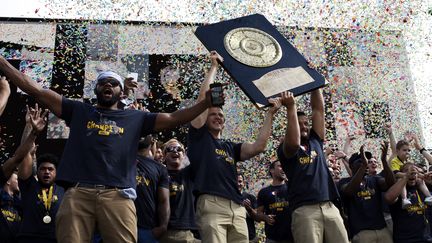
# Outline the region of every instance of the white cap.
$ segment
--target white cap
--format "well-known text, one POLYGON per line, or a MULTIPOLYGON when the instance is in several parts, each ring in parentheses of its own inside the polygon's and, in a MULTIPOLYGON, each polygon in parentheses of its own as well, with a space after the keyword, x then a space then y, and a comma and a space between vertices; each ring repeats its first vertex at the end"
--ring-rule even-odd
POLYGON ((124 89, 124 82, 120 75, 112 71, 101 71, 96 79, 96 83, 98 83, 100 80, 108 78, 112 78, 118 81, 119 81, 120 84, 122 89, 124 89))

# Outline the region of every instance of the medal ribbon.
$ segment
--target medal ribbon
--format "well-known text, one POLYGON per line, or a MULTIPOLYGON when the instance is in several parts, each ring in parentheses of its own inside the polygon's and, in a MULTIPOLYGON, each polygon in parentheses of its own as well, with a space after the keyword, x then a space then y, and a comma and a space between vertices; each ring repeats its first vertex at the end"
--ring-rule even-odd
POLYGON ((53 197, 53 185, 51 185, 49 190, 48 197, 46 191, 47 190, 42 190, 43 201, 45 208, 47 211, 48 213, 50 210, 53 197))

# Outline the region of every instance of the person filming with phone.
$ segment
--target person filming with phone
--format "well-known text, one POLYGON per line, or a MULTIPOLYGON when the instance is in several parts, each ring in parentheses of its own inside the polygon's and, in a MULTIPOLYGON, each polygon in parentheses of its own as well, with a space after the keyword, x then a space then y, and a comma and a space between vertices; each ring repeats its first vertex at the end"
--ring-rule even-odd
POLYGON ((211 60, 211 67, 201 87, 197 102, 202 101, 205 97, 205 93, 211 88, 212 107, 209 108, 192 121, 188 133, 188 156, 190 160, 195 188, 194 192, 197 198, 197 221, 202 241, 210 243, 214 242, 221 243, 231 242, 248 243, 248 231, 246 221, 246 210, 242 205, 242 197, 237 185, 237 162, 247 160, 264 151, 268 140, 270 136, 274 114, 280 109, 281 103, 279 98, 268 100, 273 105, 267 112, 266 117, 255 142, 235 143, 221 137, 225 122, 224 113, 222 107, 224 100, 222 84, 213 84, 219 64, 223 60, 217 52, 212 51, 210 56, 211 60))

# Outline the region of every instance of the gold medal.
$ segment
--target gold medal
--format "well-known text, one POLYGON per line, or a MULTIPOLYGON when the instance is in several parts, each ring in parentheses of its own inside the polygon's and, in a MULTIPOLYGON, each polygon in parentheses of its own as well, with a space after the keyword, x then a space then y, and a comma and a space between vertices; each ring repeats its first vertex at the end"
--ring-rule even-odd
POLYGON ((49 224, 51 221, 51 217, 48 215, 47 215, 43 217, 43 221, 45 224, 49 224))

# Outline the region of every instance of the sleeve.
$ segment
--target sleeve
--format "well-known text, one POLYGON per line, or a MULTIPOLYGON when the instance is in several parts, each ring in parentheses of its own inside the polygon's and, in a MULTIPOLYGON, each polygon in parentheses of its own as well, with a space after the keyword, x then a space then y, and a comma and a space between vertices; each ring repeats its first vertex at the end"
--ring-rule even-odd
POLYGON ((205 130, 207 130, 207 126, 205 125, 198 129, 189 124, 188 127, 188 139, 192 140, 197 139, 203 135, 205 130))
POLYGON ((259 207, 264 206, 264 191, 263 189, 259 191, 258 196, 256 203, 256 208, 259 207))
POLYGON ((164 188, 169 189, 169 178, 167 169, 165 167, 161 167, 161 172, 159 180, 159 183, 158 187, 160 187, 164 188))
POLYGON ((144 137, 149 134, 150 134, 154 133, 155 121, 158 114, 156 113, 144 112, 140 111, 144 117, 143 118, 143 122, 141 132, 141 136, 144 137))
POLYGON ((283 143, 281 143, 277 149, 277 156, 279 161, 283 164, 283 163, 287 163, 291 161, 296 160, 296 159, 298 156, 298 150, 292 157, 288 158, 286 157, 283 151, 283 143))
POLYGON ((347 184, 351 181, 351 178, 343 178, 337 183, 336 184, 337 190, 339 191, 340 195, 344 196, 344 193, 342 191, 342 187, 347 184))
POLYGON ((234 159, 237 163, 237 161, 241 161, 241 149, 242 143, 232 143, 233 148, 234 152, 234 159))
POLYGON ((62 97, 62 111, 60 118, 64 120, 69 127, 71 122, 72 119, 74 108, 78 102, 79 101, 75 101, 62 97))
POLYGON ((310 129, 310 138, 312 138, 316 139, 319 143, 321 147, 322 148, 323 148, 323 144, 324 140, 318 136, 318 134, 312 129, 310 129))

